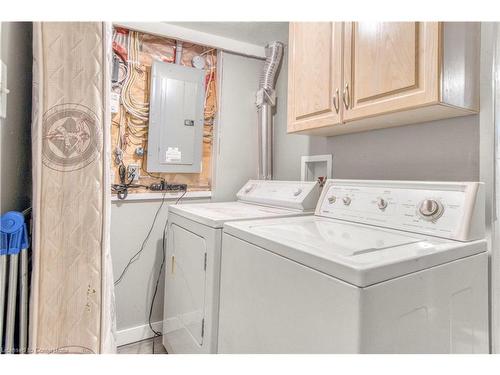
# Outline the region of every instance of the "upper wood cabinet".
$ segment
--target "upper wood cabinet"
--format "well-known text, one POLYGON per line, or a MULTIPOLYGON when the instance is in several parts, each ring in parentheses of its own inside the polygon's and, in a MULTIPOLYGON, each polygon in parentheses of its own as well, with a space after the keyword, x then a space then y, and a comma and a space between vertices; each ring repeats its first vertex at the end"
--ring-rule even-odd
POLYGON ((344 87, 349 100, 348 107, 344 117, 346 121, 387 112, 394 111, 437 101, 438 85, 438 61, 437 57, 439 34, 439 28, 438 23, 404 22, 346 22, 345 31, 344 87))
POLYGON ((342 41, 343 25, 339 23, 290 23, 289 52, 293 58, 289 59, 288 114, 290 131, 298 131, 333 125, 341 123, 340 86, 342 82, 342 41))
POLYGON ((398 22, 348 22, 344 23, 294 23, 290 25, 288 131, 328 135, 347 133, 427 121, 476 113, 479 109, 479 58, 480 32, 478 23, 398 22), (340 104, 337 112, 336 97, 337 92, 340 104))

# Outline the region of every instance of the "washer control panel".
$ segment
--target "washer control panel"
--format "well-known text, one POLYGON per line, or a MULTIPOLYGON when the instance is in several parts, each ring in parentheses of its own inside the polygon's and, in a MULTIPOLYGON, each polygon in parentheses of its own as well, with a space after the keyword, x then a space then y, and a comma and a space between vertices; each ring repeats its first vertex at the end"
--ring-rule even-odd
POLYGON ((484 237, 484 200, 482 184, 475 182, 436 182, 345 180, 328 180, 323 189, 322 195, 316 209, 316 215, 338 219, 431 235, 441 237, 465 241, 484 237))
POLYGON ((257 204, 308 211, 312 211, 316 206, 320 193, 319 185, 317 182, 301 181, 287 181, 265 180, 249 180, 240 190, 236 195, 239 201, 257 204))

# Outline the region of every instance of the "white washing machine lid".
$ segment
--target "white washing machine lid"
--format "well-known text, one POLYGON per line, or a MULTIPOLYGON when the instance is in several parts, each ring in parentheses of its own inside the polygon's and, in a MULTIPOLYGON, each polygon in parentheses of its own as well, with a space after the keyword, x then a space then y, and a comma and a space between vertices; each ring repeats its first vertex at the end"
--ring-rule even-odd
POLYGON ((466 242, 448 240, 366 225, 315 216, 235 222, 224 225, 224 232, 299 263, 360 287, 367 286, 468 256, 486 251, 486 242, 482 240, 466 242))
POLYGON ((225 222, 231 221, 253 219, 281 217, 305 215, 312 215, 313 211, 304 211, 259 205, 240 202, 217 202, 215 203, 209 203, 187 204, 169 206, 169 211, 178 215, 199 223, 215 228, 222 228, 225 222))

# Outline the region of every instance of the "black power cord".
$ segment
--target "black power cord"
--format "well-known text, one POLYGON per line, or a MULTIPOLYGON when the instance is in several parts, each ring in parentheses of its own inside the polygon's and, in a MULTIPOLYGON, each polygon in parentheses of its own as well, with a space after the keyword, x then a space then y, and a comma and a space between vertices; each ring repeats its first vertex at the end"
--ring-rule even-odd
MULTIPOLYGON (((146 236, 143 241, 139 250, 131 257, 118 278, 114 283, 115 286, 119 284, 123 279, 130 266, 139 259, 139 255, 143 252, 146 244, 149 239, 159 215, 160 212, 165 203, 166 193, 176 191, 183 192, 176 200, 175 204, 178 204, 187 192, 187 184, 167 184, 162 181, 161 185, 163 192, 161 204, 156 211, 151 225, 146 236)), ((166 256, 166 232, 168 220, 166 220, 163 230, 162 239, 162 260, 156 281, 155 287, 150 307, 148 322, 149 326, 155 337, 162 336, 162 333, 155 330, 152 325, 151 322, 152 313, 158 290, 160 278, 165 264, 166 256)), ((125 184, 125 166, 121 165, 119 170, 120 174, 121 186, 117 188, 125 198, 119 198, 124 200, 127 195, 127 190, 130 185, 125 184)), ((153 340, 153 354, 154 352, 154 338, 153 340)), ((156 191, 161 189, 152 189, 156 191)))
POLYGON ((165 202, 165 200, 166 190, 163 194, 161 203, 156 212, 152 223, 145 238, 144 239, 140 248, 129 260, 126 266, 125 266, 117 280, 114 283, 115 286, 119 284, 122 280, 128 269, 138 258, 144 249, 145 246, 152 232, 157 219, 160 212, 165 202))
MULTIPOLYGON (((122 280, 131 265, 137 260, 138 260, 139 256, 142 252, 153 230, 158 217, 161 210, 164 205, 166 193, 169 191, 175 191, 172 189, 170 190, 164 190, 161 203, 156 212, 152 223, 145 238, 144 239, 138 251, 131 257, 118 278, 114 283, 115 286, 119 284, 122 280)), ((178 185, 170 185, 173 186, 181 186, 182 190, 179 189, 178 191, 183 191, 183 194, 177 199, 175 205, 179 202, 182 197, 184 197, 187 192, 187 185, 183 184, 178 185)))
POLYGON ((127 198, 129 189, 141 188, 145 188, 152 191, 164 192, 187 191, 187 184, 170 184, 166 182, 164 178, 160 176, 156 176, 152 175, 147 172, 149 176, 155 178, 160 179, 160 182, 151 183, 150 185, 138 184, 133 183, 134 176, 130 174, 127 177, 127 169, 122 161, 119 167, 119 173, 120 183, 111 185, 112 191, 117 194, 117 196, 121 201, 127 198))
POLYGON ((119 174, 120 182, 119 184, 112 184, 111 187, 113 191, 117 194, 117 197, 121 200, 125 200, 128 195, 128 190, 132 188, 139 188, 141 187, 149 189, 150 187, 146 185, 138 184, 133 184, 133 176, 131 175, 127 176, 127 170, 124 164, 121 163, 118 170, 119 174))

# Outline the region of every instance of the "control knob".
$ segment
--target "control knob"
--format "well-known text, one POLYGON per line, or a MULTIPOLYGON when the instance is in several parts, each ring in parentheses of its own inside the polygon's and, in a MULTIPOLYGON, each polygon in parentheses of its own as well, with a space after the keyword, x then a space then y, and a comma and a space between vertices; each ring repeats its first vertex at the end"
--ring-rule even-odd
POLYGON ((382 211, 385 210, 388 205, 388 203, 385 199, 381 198, 378 198, 377 203, 378 208, 382 211))
POLYGON ((332 195, 333 196, 329 196, 328 199, 329 204, 334 204, 336 202, 337 198, 336 196, 332 195))
POLYGON ((345 196, 344 198, 343 196, 343 202, 345 206, 349 206, 350 205, 352 200, 349 196, 345 196))
POLYGON ((443 205, 439 201, 432 199, 426 199, 419 203, 418 211, 419 215, 424 219, 428 221, 434 221, 438 219, 443 215, 444 209, 443 205))
POLYGON ((302 193, 302 189, 301 188, 297 188, 293 191, 293 195, 296 196, 300 195, 302 193))

